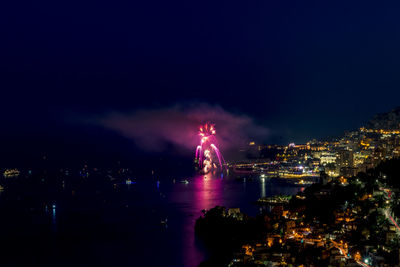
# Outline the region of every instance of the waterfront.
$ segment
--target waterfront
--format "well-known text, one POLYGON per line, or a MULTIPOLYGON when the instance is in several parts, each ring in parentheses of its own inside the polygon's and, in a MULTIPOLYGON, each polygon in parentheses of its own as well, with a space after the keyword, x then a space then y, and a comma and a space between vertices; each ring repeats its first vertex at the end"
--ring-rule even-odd
MULTIPOLYGON (((244 182, 233 178, 225 178, 199 175, 188 179, 188 184, 182 183, 176 178, 175 183, 170 179, 162 179, 159 183, 155 181, 140 181, 124 192, 126 203, 136 215, 131 214, 125 223, 132 226, 127 229, 132 240, 128 241, 134 250, 136 255, 142 255, 138 258, 132 258, 132 262, 137 266, 147 266, 151 260, 151 266, 163 265, 168 266, 196 266, 207 257, 207 251, 195 240, 194 231, 194 222, 200 216, 203 209, 209 209, 217 205, 222 205, 228 207, 238 207, 248 214, 253 215, 257 214, 259 207, 251 203, 263 196, 269 196, 279 194, 293 194, 302 189, 301 187, 293 187, 277 183, 273 180, 264 180, 256 179, 244 182), (167 225, 160 224, 167 219, 167 225)), ((124 220, 124 213, 112 216, 116 222, 124 220), (117 219, 118 215, 123 217, 117 219)))
POLYGON ((303 188, 299 187, 294 187, 277 183, 275 180, 265 180, 257 179, 244 181, 240 181, 232 178, 227 178, 213 177, 207 174, 206 179, 201 175, 192 178, 191 183, 187 184, 181 184, 172 186, 168 185, 161 189, 167 196, 164 203, 166 209, 172 212, 171 223, 172 231, 176 231, 176 236, 181 236, 182 240, 180 244, 182 247, 182 258, 179 259, 178 253, 171 252, 173 256, 170 261, 180 260, 174 266, 196 266, 205 258, 206 254, 204 250, 200 245, 196 246, 194 235, 194 225, 195 221, 201 214, 201 210, 213 208, 217 205, 225 206, 229 208, 239 207, 241 210, 250 215, 257 215, 259 207, 251 203, 263 196, 270 196, 280 194, 294 194, 303 188), (176 221, 177 225, 173 225, 176 221))
POLYGON ((10 200, 10 193, 6 191, 0 197, 1 203, 5 203, 10 208, 2 210, 5 217, 1 223, 5 252, 13 252, 4 258, 5 266, 11 266, 29 264, 44 266, 112 266, 196 266, 207 257, 207 252, 194 237, 194 224, 203 209, 208 209, 218 205, 229 207, 238 207, 247 214, 253 215, 257 214, 259 207, 251 203, 260 197, 281 194, 293 194, 303 188, 285 185, 272 180, 252 179, 240 180, 228 177, 198 175, 193 177, 178 179, 167 178, 139 179, 136 184, 129 185, 119 184, 116 189, 99 187, 99 185, 93 185, 97 189, 78 192, 72 197, 66 192, 55 197, 53 202, 49 202, 44 206, 42 201, 29 201, 29 202, 10 200), (189 183, 181 183, 182 179, 187 179, 189 183))

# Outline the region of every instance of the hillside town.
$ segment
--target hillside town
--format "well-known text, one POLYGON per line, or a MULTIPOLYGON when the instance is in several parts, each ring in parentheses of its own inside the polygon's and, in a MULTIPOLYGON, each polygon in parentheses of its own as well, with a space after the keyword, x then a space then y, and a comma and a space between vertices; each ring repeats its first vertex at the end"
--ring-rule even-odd
POLYGON ((206 212, 196 223, 197 234, 209 242, 218 242, 229 245, 230 249, 225 250, 225 257, 216 257, 204 262, 204 266, 211 266, 216 263, 229 266, 400 266, 400 205, 399 201, 400 189, 400 161, 399 157, 400 145, 399 109, 379 115, 369 122, 367 127, 363 127, 356 131, 349 132, 339 139, 328 142, 312 141, 304 145, 274 146, 258 147, 257 150, 272 149, 276 151, 276 158, 267 163, 259 161, 236 166, 239 170, 251 166, 252 171, 273 177, 290 178, 301 177, 318 173, 319 181, 293 196, 277 196, 260 200, 258 204, 264 205, 263 212, 255 218, 250 217, 235 210, 216 207, 206 212), (275 165, 273 171, 268 167, 275 165))
POLYGON ((305 144, 296 144, 292 143, 286 146, 278 145, 258 145, 254 142, 250 142, 249 145, 241 150, 249 159, 245 162, 235 162, 230 164, 236 173, 260 173, 268 177, 296 178, 307 177, 318 177, 321 171, 325 172, 330 178, 334 178, 342 176, 347 177, 353 176, 360 172, 364 172, 369 169, 376 167, 381 161, 395 158, 400 156, 400 109, 396 109, 388 113, 379 114, 366 124, 367 126, 354 131, 347 132, 341 137, 326 141, 311 140, 305 144))

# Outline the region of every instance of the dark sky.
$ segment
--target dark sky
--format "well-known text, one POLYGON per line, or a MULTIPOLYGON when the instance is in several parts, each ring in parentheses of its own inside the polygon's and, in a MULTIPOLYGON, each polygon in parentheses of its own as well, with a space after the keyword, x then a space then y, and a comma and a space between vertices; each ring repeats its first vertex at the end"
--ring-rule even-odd
POLYGON ((204 103, 218 106, 237 114, 245 114, 272 131, 271 141, 289 141, 302 142, 311 138, 339 134, 345 130, 359 127, 374 114, 391 109, 399 105, 400 89, 400 5, 398 1, 235 1, 67 1, 3 1, 0 5, 0 80, 1 96, 0 115, 2 144, 10 144, 8 137, 13 136, 13 140, 23 139, 33 132, 45 139, 79 134, 78 126, 71 121, 112 111, 133 112, 138 109, 156 109, 184 103, 204 103))

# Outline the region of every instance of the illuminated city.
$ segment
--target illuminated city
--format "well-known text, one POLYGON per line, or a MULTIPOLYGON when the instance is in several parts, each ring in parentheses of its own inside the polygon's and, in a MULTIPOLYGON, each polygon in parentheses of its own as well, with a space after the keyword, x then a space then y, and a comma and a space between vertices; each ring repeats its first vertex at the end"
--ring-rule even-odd
POLYGON ((400 267, 400 1, 160 1, 42 1, 3 1, 0 10, 1 31, 0 84, 1 91, 0 114, 0 267, 159 267, 331 267, 400 267))
MULTIPOLYGON (((398 225, 400 213, 397 198, 399 181, 397 179, 399 170, 394 171, 393 166, 399 164, 400 132, 397 128, 369 128, 364 127, 329 141, 321 141, 313 140, 303 145, 290 144, 286 146, 270 145, 256 145, 254 141, 249 143, 247 150, 255 150, 262 154, 269 150, 275 151, 274 157, 262 160, 258 158, 239 163, 229 163, 234 172, 257 175, 264 183, 264 179, 283 179, 288 183, 303 186, 313 184, 309 188, 301 190, 293 196, 283 196, 261 197, 258 201, 259 206, 268 207, 268 211, 255 219, 267 229, 267 234, 250 230, 254 222, 238 210, 234 211, 223 207, 216 207, 197 222, 197 231, 213 242, 217 242, 214 237, 208 235, 203 231, 208 231, 214 235, 211 216, 219 216, 221 220, 225 220, 226 227, 235 238, 242 238, 236 231, 242 231, 251 237, 252 242, 242 240, 242 249, 234 252, 229 266, 274 264, 272 266, 302 265, 323 266, 397 266, 400 229, 398 225), (248 225, 249 229, 239 228, 238 223, 248 225), (263 235, 263 240, 253 237, 263 235)), ((368 124, 397 124, 392 121, 399 109, 386 113, 379 121, 371 120, 368 124)))

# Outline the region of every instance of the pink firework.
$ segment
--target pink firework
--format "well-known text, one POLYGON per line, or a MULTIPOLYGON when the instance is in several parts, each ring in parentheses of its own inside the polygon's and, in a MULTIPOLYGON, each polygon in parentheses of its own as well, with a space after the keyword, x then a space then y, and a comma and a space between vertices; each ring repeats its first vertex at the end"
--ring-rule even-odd
POLYGON ((204 173, 208 173, 210 171, 214 169, 218 169, 218 166, 222 170, 224 167, 225 162, 223 157, 218 148, 218 144, 217 140, 215 136, 216 132, 214 124, 206 123, 199 128, 199 132, 200 142, 196 149, 196 153, 195 157, 198 162, 200 168, 204 173), (215 160, 216 157, 218 161, 215 160))

